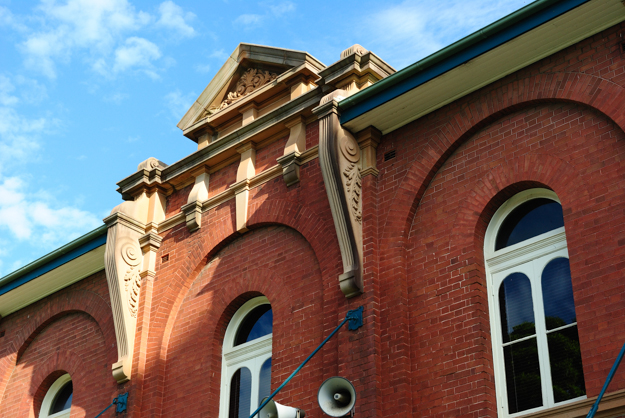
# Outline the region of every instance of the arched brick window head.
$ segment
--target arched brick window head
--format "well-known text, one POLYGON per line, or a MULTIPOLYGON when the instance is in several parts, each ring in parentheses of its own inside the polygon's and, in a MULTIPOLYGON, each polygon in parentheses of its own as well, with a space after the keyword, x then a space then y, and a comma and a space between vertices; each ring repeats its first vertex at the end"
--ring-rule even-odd
POLYGON ((220 409, 220 418, 247 418, 258 406, 263 398, 270 395, 273 313, 267 297, 257 297, 245 303, 235 314, 229 324, 224 338, 222 364, 222 375, 220 409))
POLYGON ((489 290, 489 307, 499 416, 511 417, 541 410, 586 398, 566 239, 561 205, 555 193, 545 189, 530 189, 516 195, 503 204, 495 214, 487 229, 484 248, 489 290))
POLYGON ((44 398, 40 409, 39 418, 68 418, 70 414, 73 395, 73 386, 71 378, 69 374, 65 374, 60 377, 51 385, 44 398))

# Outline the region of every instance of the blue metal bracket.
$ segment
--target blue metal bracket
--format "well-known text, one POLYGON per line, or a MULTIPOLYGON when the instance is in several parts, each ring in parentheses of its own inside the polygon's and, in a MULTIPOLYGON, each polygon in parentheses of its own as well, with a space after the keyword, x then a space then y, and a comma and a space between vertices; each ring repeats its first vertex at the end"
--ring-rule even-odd
POLYGON ((351 330, 355 330, 363 325, 363 308, 362 306, 356 309, 348 311, 348 312, 345 318, 330 334, 295 370, 269 397, 265 398, 258 408, 251 414, 249 418, 254 418, 260 411, 263 408, 275 397, 277 393, 281 391, 289 382, 308 362, 339 330, 345 323, 349 322, 348 329, 351 330))
POLYGON ((94 418, 96 418, 100 417, 104 412, 108 410, 111 406, 116 405, 116 412, 125 412, 127 408, 127 402, 129 393, 127 391, 127 393, 119 395, 117 396, 119 397, 114 398, 111 404, 109 405, 101 412, 94 418))
POLYGON ((348 330, 356 330, 363 325, 363 306, 361 306, 354 310, 349 310, 346 317, 349 321, 348 326, 348 330))
POLYGON ((116 412, 122 412, 126 411, 127 407, 127 402, 129 393, 127 391, 127 393, 119 395, 116 399, 117 400, 116 405, 116 412))

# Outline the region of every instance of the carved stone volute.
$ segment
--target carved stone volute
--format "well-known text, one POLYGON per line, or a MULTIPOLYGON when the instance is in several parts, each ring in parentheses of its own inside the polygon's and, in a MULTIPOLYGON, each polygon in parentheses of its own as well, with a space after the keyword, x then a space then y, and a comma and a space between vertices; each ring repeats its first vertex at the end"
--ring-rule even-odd
POLYGON ((320 105, 312 111, 319 117, 319 161, 330 205, 341 252, 343 264, 343 272, 339 277, 340 288, 346 297, 350 298, 363 293, 362 268, 362 187, 360 165, 361 153, 359 145, 350 132, 342 128, 339 123, 338 102, 349 95, 343 90, 336 90, 323 98, 320 105))
POLYGON ((131 214, 125 213, 123 205, 130 206, 136 202, 126 202, 113 210, 113 214, 104 220, 108 227, 108 233, 105 254, 105 267, 114 319, 115 330, 117 339, 118 361, 113 364, 113 375, 118 383, 122 383, 130 379, 138 305, 141 282, 140 274, 142 263, 142 251, 139 244, 139 239, 144 233, 145 225, 134 219, 131 214))

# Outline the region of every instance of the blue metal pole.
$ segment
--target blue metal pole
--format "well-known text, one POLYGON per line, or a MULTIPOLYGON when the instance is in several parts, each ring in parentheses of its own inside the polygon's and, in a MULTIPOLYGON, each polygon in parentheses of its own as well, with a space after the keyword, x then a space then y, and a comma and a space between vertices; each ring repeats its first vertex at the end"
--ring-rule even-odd
POLYGON ((357 310, 353 310, 348 312, 345 318, 341 323, 304 361, 267 399, 251 414, 249 418, 252 418, 259 413, 261 409, 265 407, 274 397, 279 392, 286 386, 289 382, 308 362, 338 331, 345 323, 351 320, 356 324, 356 321, 360 321, 357 326, 350 324, 349 329, 356 329, 362 325, 362 314, 363 308, 359 307, 357 310))
POLYGON ((586 418, 593 418, 597 412, 599 404, 609 384, 613 378, 616 371, 620 364, 622 359, 625 354, 625 344, 624 344, 615 362, 612 367, 601 391, 599 395, 588 414, 586 418))

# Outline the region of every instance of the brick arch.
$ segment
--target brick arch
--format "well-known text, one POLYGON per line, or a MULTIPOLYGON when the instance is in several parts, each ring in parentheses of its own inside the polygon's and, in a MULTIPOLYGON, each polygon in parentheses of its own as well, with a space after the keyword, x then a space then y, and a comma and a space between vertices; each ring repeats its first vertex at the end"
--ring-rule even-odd
MULTIPOLYGON (((7 373, 0 382, 0 397, 4 394, 13 369, 33 340, 49 325, 61 317, 78 312, 87 314, 98 324, 108 348, 117 346, 111 307, 98 294, 85 290, 71 290, 58 292, 48 297, 22 329, 15 333, 13 340, 9 343, 9 347, 13 347, 14 351, 7 354, 5 363, 12 366, 7 368, 7 373)), ((116 350, 109 350, 109 360, 111 364, 116 360, 116 350)))
POLYGON ((625 113, 619 110, 625 107, 625 88, 608 80, 587 74, 570 72, 541 74, 513 81, 486 92, 475 98, 481 105, 464 105, 455 112, 456 117, 442 125, 438 130, 438 134, 433 137, 412 163, 401 181, 393 198, 393 204, 385 218, 381 235, 383 241, 407 238, 418 204, 431 180, 450 155, 476 132, 500 118, 515 111, 541 103, 568 102, 585 105, 601 113, 613 121, 621 130, 625 132, 625 113))
MULTIPOLYGON (((182 261, 174 274, 175 279, 170 282, 164 292, 170 294, 172 298, 164 298, 156 309, 155 316, 166 318, 161 327, 155 324, 150 331, 154 338, 160 341, 157 362, 156 385, 162 394, 165 382, 166 358, 176 316, 191 285, 199 275, 209 259, 226 245, 242 235, 235 230, 232 222, 209 231, 207 226, 191 237, 185 229, 180 240, 186 240, 189 256, 182 261)), ((268 199, 261 202, 252 201, 248 208, 249 218, 247 224, 248 228, 253 229, 269 225, 281 225, 286 226, 300 233, 311 246, 321 270, 322 280, 331 280, 338 276, 341 262, 338 243, 334 234, 324 233, 334 226, 330 217, 323 217, 306 207, 291 201, 280 199, 268 199)), ((150 395, 149 401, 153 406, 151 412, 158 417, 162 412, 163 396, 150 395)))
MULTIPOLYGON (((323 278, 337 266, 331 260, 340 260, 340 254, 336 253, 338 246, 334 234, 324 233, 330 228, 334 228, 331 220, 324 222, 316 222, 324 219, 306 207, 290 201, 279 199, 274 199, 256 203, 252 203, 248 209, 250 216, 247 223, 248 228, 253 229, 269 225, 282 225, 298 231, 311 246, 319 264, 323 278)), ((159 313, 167 317, 167 323, 163 337, 161 347, 166 350, 176 314, 190 286, 204 267, 208 259, 214 255, 226 245, 242 235, 236 231, 221 228, 210 233, 189 238, 190 254, 178 268, 178 272, 184 272, 186 277, 168 286, 167 292, 176 295, 173 303, 167 305, 167 301, 159 306, 159 313)))
MULTIPOLYGON (((274 318, 286 317, 290 316, 294 306, 292 299, 283 297, 285 286, 283 279, 268 269, 262 268, 247 271, 228 280, 228 287, 220 287, 220 292, 216 295, 207 311, 199 321, 197 328, 201 332, 193 338, 199 340, 204 340, 212 347, 207 349, 205 359, 210 358, 209 365, 204 373, 211 376, 214 381, 220 382, 221 377, 222 351, 218 348, 222 347, 226 329, 236 311, 247 301, 258 296, 266 296, 271 304, 274 314, 274 318), (213 318, 219 318, 216 322, 213 318)), ((220 384, 213 384, 199 402, 201 410, 213 412, 218 415, 220 400, 220 384)), ((165 382, 165 389, 172 383, 165 382)), ((166 369, 170 366, 166 363, 166 369)))
MULTIPOLYGON (((576 201, 588 201, 591 191, 585 181, 574 167, 559 158, 550 155, 538 154, 529 154, 518 157, 492 168, 478 180, 472 190, 468 192, 467 197, 460 209, 456 214, 453 224, 453 231, 450 242, 467 252, 473 251, 480 266, 483 266, 483 241, 487 226, 496 210, 508 199, 514 195, 526 189, 538 187, 546 188, 554 191, 561 200, 563 209, 571 208, 575 209, 578 205, 576 201), (471 235, 465 232, 472 231, 471 235), (575 200, 571 199, 574 195, 575 200)), ((569 219, 565 215, 565 222, 569 219)))
MULTIPOLYGON (((80 356, 70 350, 62 350, 50 355, 46 359, 33 375, 27 390, 23 393, 20 405, 20 416, 37 416, 42 401, 47 391, 57 378, 66 373, 70 374, 72 380, 78 388, 85 379, 87 369, 83 363, 80 356)), ((72 403, 77 404, 74 400, 72 403)))
POLYGON ((116 340, 112 312, 109 304, 105 302, 103 298, 95 293, 85 290, 70 290, 70 291, 54 294, 47 299, 45 305, 36 311, 33 319, 27 323, 26 327, 16 333, 14 341, 15 347, 18 347, 16 361, 17 362, 31 343, 41 331, 58 318, 73 313, 79 312, 84 313, 92 317, 100 328, 107 344, 112 347, 116 344, 116 340))

